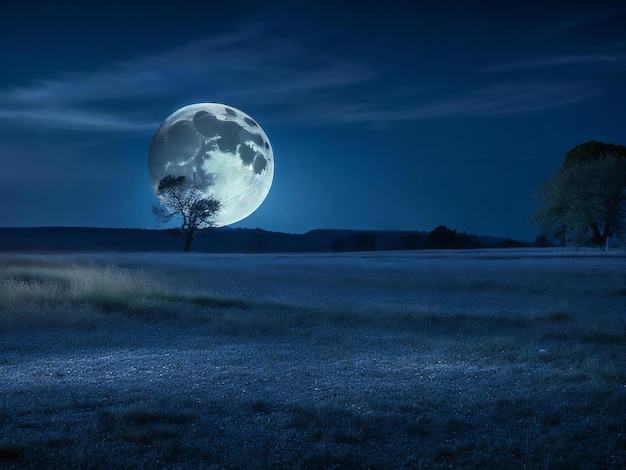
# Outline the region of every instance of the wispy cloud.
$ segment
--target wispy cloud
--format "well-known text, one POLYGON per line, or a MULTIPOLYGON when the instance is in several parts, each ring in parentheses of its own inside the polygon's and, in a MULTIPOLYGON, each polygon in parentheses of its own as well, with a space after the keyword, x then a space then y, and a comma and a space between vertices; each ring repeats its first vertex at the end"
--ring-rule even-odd
POLYGON ((622 57, 617 55, 571 55, 542 59, 531 59, 490 66, 478 70, 479 73, 526 69, 551 68, 556 67, 578 65, 584 66, 594 64, 615 64, 626 63, 626 57, 622 57))
POLYGON ((271 47, 256 47, 254 41, 255 29, 248 29, 246 33, 231 34, 196 41, 181 47, 112 64, 94 71, 62 75, 38 81, 29 85, 0 91, 0 119, 16 124, 27 123, 53 128, 107 130, 113 131, 155 129, 153 120, 136 112, 133 116, 124 110, 139 104, 136 109, 148 101, 175 99, 179 95, 196 96, 198 101, 233 100, 245 100, 249 103, 281 105, 304 95, 310 97, 375 79, 377 74, 366 67, 344 60, 321 61, 311 57, 302 64, 303 53, 295 45, 273 43, 271 47))
POLYGON ((463 94, 452 95, 437 99, 425 99, 414 104, 397 104, 390 106, 384 101, 338 102, 320 102, 311 106, 306 114, 301 115, 295 114, 279 116, 281 120, 309 122, 317 124, 331 123, 373 122, 447 118, 454 117, 485 117, 518 114, 559 107, 588 99, 599 94, 604 90, 591 88, 585 83, 534 83, 512 82, 483 87, 463 94))
POLYGON ((231 56, 231 62, 236 59, 236 46, 242 41, 248 38, 249 34, 232 34, 196 41, 181 47, 171 49, 160 53, 138 56, 131 60, 114 62, 94 71, 62 75, 37 81, 29 86, 6 90, 0 94, 5 101, 22 104, 94 102, 113 99, 131 99, 137 97, 158 95, 172 90, 179 83, 185 83, 191 77, 195 77, 210 69, 219 69, 227 58, 231 56))
POLYGON ((145 131, 154 131, 161 123, 140 119, 133 120, 131 116, 118 114, 110 112, 94 111, 66 108, 14 109, 0 108, 0 120, 36 126, 38 129, 42 126, 54 129, 77 130, 95 130, 128 131, 140 130, 145 131))
POLYGON ((588 99, 602 92, 599 88, 590 87, 588 82, 571 83, 557 82, 505 82, 482 88, 473 93, 460 97, 449 99, 421 108, 424 114, 447 114, 452 113, 460 115, 501 115, 523 113, 559 107, 588 99))
POLYGON ((106 130, 118 131, 123 130, 154 129, 154 122, 139 115, 132 115, 119 109, 129 108, 139 100, 156 99, 176 93, 177 89, 196 77, 201 77, 206 74, 209 62, 198 59, 211 55, 219 57, 224 51, 243 38, 234 35, 199 41, 159 54, 141 56, 129 61, 114 63, 94 71, 62 75, 38 81, 23 87, 0 90, 0 118, 15 124, 24 123, 29 124, 36 123, 41 126, 54 128, 106 130))
POLYGON ((236 32, 194 41, 179 47, 106 65, 95 70, 46 78, 21 87, 0 90, 0 120, 13 124, 53 129, 108 131, 154 131, 171 107, 182 104, 180 100, 213 101, 264 107, 267 121, 318 125, 322 124, 390 121, 453 117, 505 115, 558 107, 584 100, 604 92, 593 80, 574 82, 566 79, 496 80, 489 76, 490 72, 619 62, 625 59, 615 55, 576 55, 526 60, 490 66, 479 70, 486 79, 476 82, 476 74, 467 73, 473 85, 463 93, 456 92, 455 81, 439 87, 435 95, 425 83, 416 83, 409 87, 396 77, 385 75, 384 70, 344 57, 340 58, 327 52, 315 54, 296 42, 278 41, 259 27, 249 27, 236 32))

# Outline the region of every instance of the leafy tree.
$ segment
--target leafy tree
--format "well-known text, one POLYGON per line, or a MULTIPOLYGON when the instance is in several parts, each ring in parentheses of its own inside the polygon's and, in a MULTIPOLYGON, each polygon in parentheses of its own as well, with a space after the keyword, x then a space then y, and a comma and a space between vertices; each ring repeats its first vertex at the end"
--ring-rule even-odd
POLYGON ((427 236, 427 246, 431 248, 440 249, 452 248, 454 244, 457 234, 456 230, 451 229, 444 225, 440 225, 433 229, 427 236))
POLYGON ((575 147, 567 153, 562 166, 551 178, 540 186, 539 193, 541 208, 534 214, 534 220, 548 235, 563 239, 568 243, 575 245, 588 243, 603 244, 608 247, 608 241, 612 236, 621 237, 626 233, 626 146, 589 141, 575 147))
POLYGON ((160 203, 158 206, 153 206, 153 211, 160 222, 167 222, 176 217, 181 217, 182 223, 178 230, 185 237, 184 251, 189 252, 196 230, 213 226, 213 217, 221 206, 220 202, 212 196, 206 196, 206 190, 209 185, 209 180, 196 177, 189 178, 182 176, 176 177, 169 175, 160 180, 156 193, 160 203))

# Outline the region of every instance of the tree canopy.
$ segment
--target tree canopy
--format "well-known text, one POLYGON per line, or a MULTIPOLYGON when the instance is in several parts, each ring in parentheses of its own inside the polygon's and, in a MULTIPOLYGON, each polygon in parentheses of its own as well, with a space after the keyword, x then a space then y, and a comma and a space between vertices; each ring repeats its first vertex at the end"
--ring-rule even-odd
POLYGON ((221 206, 221 202, 206 193, 210 183, 207 179, 199 178, 195 175, 191 178, 184 176, 177 176, 168 175, 160 180, 156 193, 160 203, 158 206, 153 206, 153 211, 160 222, 167 222, 176 217, 180 217, 181 223, 179 230, 185 237, 184 251, 189 251, 195 234, 196 230, 213 226, 213 217, 221 206))
POLYGON ((586 163, 597 162, 611 158, 626 158, 626 146, 596 141, 589 141, 577 145, 567 152, 563 163, 563 167, 568 167, 586 163))
POLYGON ((564 239, 567 243, 575 245, 591 243, 608 245, 609 239, 613 236, 621 238, 626 234, 626 146, 593 141, 589 141, 576 146, 567 152, 563 164, 551 178, 539 187, 540 208, 534 216, 535 222, 550 236, 564 239))
POLYGON ((436 249, 448 249, 453 248, 457 249, 472 248, 476 248, 480 246, 480 242, 476 236, 471 236, 464 232, 459 232, 444 225, 440 225, 427 234, 426 240, 426 247, 436 249))

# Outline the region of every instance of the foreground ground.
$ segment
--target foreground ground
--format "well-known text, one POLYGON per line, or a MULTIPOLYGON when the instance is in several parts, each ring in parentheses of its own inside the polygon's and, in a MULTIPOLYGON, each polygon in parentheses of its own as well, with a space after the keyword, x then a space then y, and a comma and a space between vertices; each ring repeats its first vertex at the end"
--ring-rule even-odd
POLYGON ((511 250, 492 251, 301 255, 94 254, 90 255, 0 255, 0 467, 214 468, 625 468, 626 462, 626 253, 511 250))

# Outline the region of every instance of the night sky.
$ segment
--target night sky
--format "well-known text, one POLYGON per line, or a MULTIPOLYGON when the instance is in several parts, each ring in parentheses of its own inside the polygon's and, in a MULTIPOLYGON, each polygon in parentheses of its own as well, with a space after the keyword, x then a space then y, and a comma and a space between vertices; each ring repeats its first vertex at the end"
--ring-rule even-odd
POLYGON ((272 142, 276 167, 273 186, 267 199, 255 213, 234 226, 300 233, 316 228, 430 230, 441 223, 459 231, 531 240, 538 234, 529 219, 536 207, 535 188, 557 169, 569 148, 591 139, 626 145, 626 1, 524 1, 341 2, 307 1, 258 3, 231 1, 214 2, 85 2, 4 2, 0 8, 0 226, 73 226, 158 228, 151 206, 156 202, 148 177, 147 157, 150 140, 163 120, 181 106, 198 102, 220 102, 239 108, 260 123, 272 142))

